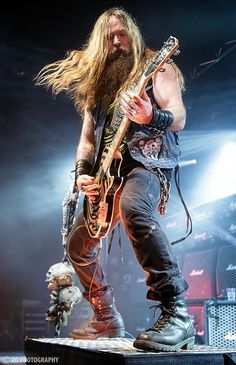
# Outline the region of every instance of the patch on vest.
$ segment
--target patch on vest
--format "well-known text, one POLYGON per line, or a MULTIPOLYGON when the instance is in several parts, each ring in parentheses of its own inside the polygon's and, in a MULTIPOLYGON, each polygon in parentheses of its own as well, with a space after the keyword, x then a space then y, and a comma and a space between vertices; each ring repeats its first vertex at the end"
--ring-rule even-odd
POLYGON ((138 144, 141 155, 147 158, 157 159, 158 161, 161 150, 163 142, 161 136, 158 136, 151 139, 140 139, 138 142, 138 144))

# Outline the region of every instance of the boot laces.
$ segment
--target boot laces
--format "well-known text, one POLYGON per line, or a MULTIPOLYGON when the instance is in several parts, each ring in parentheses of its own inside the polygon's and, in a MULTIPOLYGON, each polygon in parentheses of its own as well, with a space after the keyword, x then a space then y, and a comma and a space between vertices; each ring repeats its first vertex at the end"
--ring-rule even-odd
POLYGON ((157 304, 159 305, 153 305, 148 308, 154 308, 154 317, 157 309, 161 309, 161 313, 158 319, 154 325, 149 329, 154 330, 157 332, 161 332, 170 321, 170 318, 175 316, 176 315, 174 306, 168 307, 167 307, 162 304, 157 304))
POLYGON ((103 321, 107 320, 116 316, 116 313, 112 310, 109 308, 110 309, 106 309, 102 308, 104 309, 96 309, 94 312, 94 316, 92 320, 96 322, 99 321, 103 321))

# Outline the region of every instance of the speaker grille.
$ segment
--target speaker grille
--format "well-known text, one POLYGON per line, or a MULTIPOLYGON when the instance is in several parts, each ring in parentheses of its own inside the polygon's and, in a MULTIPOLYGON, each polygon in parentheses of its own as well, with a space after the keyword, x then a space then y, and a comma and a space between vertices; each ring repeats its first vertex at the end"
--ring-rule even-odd
POLYGON ((236 287, 236 246, 224 246, 219 249, 219 253, 217 263, 217 296, 225 296, 226 292, 225 288, 236 287))
POLYGON ((185 255, 184 263, 183 268, 183 275, 189 285, 188 289, 185 293, 185 299, 190 299, 194 300, 199 299, 208 299, 214 297, 215 291, 215 277, 213 268, 215 264, 215 250, 206 250, 204 251, 196 252, 185 255))
POLYGON ((215 346, 231 348, 236 346, 236 302, 231 302, 233 303, 228 302, 228 304, 211 304, 213 305, 206 304, 205 312, 206 316, 206 321, 205 321, 207 328, 206 327, 207 339, 207 344, 211 346, 215 346))

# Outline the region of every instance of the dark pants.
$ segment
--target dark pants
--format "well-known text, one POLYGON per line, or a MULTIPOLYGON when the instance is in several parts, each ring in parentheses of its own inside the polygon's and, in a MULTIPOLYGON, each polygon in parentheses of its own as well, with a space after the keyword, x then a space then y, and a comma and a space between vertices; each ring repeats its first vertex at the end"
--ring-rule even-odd
MULTIPOLYGON (((120 213, 115 214, 112 229, 121 220, 139 263, 147 275, 147 285, 149 289, 147 293, 147 298, 153 300, 165 300, 172 296, 178 295, 187 289, 188 285, 181 275, 178 264, 171 245, 161 228, 158 222, 157 206, 159 201, 160 185, 157 175, 149 171, 142 167, 135 167, 128 175, 124 181, 123 187, 117 200, 115 211, 120 213)), ((68 252, 81 283, 85 289, 85 296, 87 296, 90 289, 94 295, 97 290, 104 289, 110 285, 107 282, 102 268, 96 260, 88 266, 82 266, 78 265, 94 258, 96 254, 95 249, 100 240, 90 238, 84 223, 83 215, 81 211, 68 240, 68 252)))

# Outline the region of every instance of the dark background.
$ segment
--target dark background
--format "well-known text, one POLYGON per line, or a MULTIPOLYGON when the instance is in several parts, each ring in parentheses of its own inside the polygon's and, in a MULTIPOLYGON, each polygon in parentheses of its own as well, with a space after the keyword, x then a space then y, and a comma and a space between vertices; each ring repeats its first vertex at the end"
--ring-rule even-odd
MULTIPOLYGON (((76 2, 68 1, 60 4, 55 1, 27 3, 21 2, 13 6, 8 3, 4 12, 1 8, 0 23, 0 72, 1 78, 0 93, 1 177, 0 185, 1 191, 0 220, 1 224, 0 291, 0 314, 1 340, 4 349, 6 337, 10 346, 19 346, 22 308, 22 300, 40 300, 44 306, 48 306, 48 294, 45 282, 45 273, 51 265, 61 260, 63 254, 60 231, 62 222, 61 203, 70 183, 70 172, 74 167, 74 157, 81 126, 79 117, 75 111, 72 103, 63 95, 54 98, 45 89, 34 86, 33 79, 44 65, 64 57, 67 50, 76 49, 83 45, 97 17, 106 9, 112 6, 122 6, 132 14, 137 20, 148 46, 158 50, 170 34, 179 39, 181 52, 176 61, 186 78, 186 90, 184 97, 188 118, 185 130, 182 134, 182 161, 196 159, 198 164, 190 164, 182 169, 181 177, 182 189, 189 208, 207 202, 207 189, 211 190, 212 182, 208 179, 212 162, 215 155, 225 142, 235 142, 236 136, 235 120, 236 102, 235 78, 236 74, 236 1, 150 1, 144 1, 96 1, 76 2)), ((169 215, 177 213, 182 209, 174 187, 170 203, 169 215)), ((235 175, 235 161, 229 168, 229 175, 225 178, 231 180, 230 174, 235 175)), ((129 244, 123 236, 124 246, 129 244)), ((235 193, 235 186, 228 193, 235 193)))

